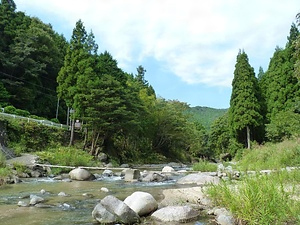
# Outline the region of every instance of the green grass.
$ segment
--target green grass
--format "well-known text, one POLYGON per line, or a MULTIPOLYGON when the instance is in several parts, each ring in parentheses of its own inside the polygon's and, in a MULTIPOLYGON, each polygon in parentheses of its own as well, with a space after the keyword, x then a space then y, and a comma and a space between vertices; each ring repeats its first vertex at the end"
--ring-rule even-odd
POLYGON ((92 166, 93 164, 93 157, 83 150, 71 147, 59 147, 57 148, 53 148, 46 151, 41 152, 37 152, 37 154, 43 162, 44 161, 48 162, 53 165, 72 166, 92 166))
POLYGON ((272 143, 268 143, 263 146, 257 146, 256 148, 244 151, 242 159, 238 162, 238 166, 240 170, 244 171, 249 170, 253 170, 276 169, 284 168, 288 166, 300 166, 300 140, 299 139, 295 140, 288 140, 281 143, 274 144, 272 143))
POLYGON ((300 178, 300 171, 294 171, 289 175, 285 172, 274 173, 274 174, 267 176, 263 176, 247 177, 235 184, 228 182, 224 182, 218 185, 214 185, 209 188, 208 193, 213 200, 215 204, 226 208, 230 210, 236 218, 246 222, 250 225, 288 224, 300 224, 300 219, 298 215, 300 208, 300 204, 298 201, 292 200, 291 196, 295 194, 297 189, 295 185, 289 183, 293 177, 300 178), (292 187, 290 192, 285 191, 285 187, 290 186, 292 187))
POLYGON ((208 162, 209 161, 202 160, 198 160, 200 161, 192 166, 194 167, 192 167, 194 171, 209 172, 216 172, 217 170, 217 164, 208 162))

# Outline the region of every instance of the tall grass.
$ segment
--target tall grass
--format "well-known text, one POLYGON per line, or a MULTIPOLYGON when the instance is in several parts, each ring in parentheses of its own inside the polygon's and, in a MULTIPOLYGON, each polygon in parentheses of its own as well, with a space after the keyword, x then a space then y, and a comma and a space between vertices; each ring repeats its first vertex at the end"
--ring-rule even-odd
MULTIPOLYGON (((208 191, 209 196, 214 200, 215 204, 225 207, 233 213, 235 217, 252 225, 286 224, 300 224, 300 219, 298 215, 300 208, 300 203, 291 199, 292 195, 295 194, 296 187, 291 188, 292 192, 285 191, 285 185, 291 177, 289 177, 287 181, 285 178, 286 172, 281 172, 268 176, 264 176, 248 177, 241 181, 236 185, 224 182, 218 185, 213 185, 208 191)), ((293 176, 300 177, 300 171, 295 171, 293 176)))
POLYGON ((37 152, 37 154, 40 158, 42 160, 54 165, 71 166, 91 166, 93 163, 93 157, 83 150, 71 147, 59 147, 57 148, 49 149, 46 151, 41 152, 37 152))
POLYGON ((268 143, 261 147, 259 146, 254 149, 246 150, 244 151, 242 159, 238 163, 238 167, 242 170, 246 171, 247 170, 254 170, 273 169, 277 169, 284 168, 288 166, 300 166, 300 140, 299 139, 295 140, 288 140, 281 143, 273 144, 275 143, 268 143))
POLYGON ((199 162, 194 164, 192 168, 193 168, 194 171, 209 172, 216 172, 217 170, 217 164, 213 163, 211 163, 207 161, 200 159, 199 162))

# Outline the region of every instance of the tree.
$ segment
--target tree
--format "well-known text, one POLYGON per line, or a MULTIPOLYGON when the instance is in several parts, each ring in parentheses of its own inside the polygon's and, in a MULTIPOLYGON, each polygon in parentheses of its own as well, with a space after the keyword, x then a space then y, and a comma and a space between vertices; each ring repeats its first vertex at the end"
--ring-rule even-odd
POLYGON ((290 36, 288 37, 288 41, 284 49, 277 47, 271 60, 267 71, 260 81, 260 85, 266 100, 267 114, 267 118, 269 122, 280 112, 293 108, 297 105, 299 101, 300 91, 299 83, 294 73, 294 66, 296 62, 295 53, 296 51, 295 46, 295 42, 299 35, 299 31, 293 23, 290 30, 290 36))
POLYGON ((257 79, 255 76, 254 69, 250 66, 247 54, 243 51, 239 51, 237 58, 237 62, 235 66, 234 77, 232 84, 232 92, 230 101, 229 116, 229 123, 234 134, 239 142, 245 143, 248 149, 250 148, 251 134, 255 127, 259 127, 263 121, 263 117, 261 114, 261 106, 259 102, 260 98, 259 87, 258 89, 257 79))

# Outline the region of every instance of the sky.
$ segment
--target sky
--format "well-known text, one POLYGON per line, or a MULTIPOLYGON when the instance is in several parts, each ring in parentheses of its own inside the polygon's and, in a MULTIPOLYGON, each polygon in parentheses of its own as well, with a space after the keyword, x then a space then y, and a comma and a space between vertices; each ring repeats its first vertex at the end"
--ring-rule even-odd
POLYGON ((168 100, 177 100, 185 102, 191 106, 205 106, 215 108, 228 108, 230 104, 231 86, 238 52, 241 48, 247 53, 250 65, 254 68, 257 73, 260 66, 266 71, 276 46, 285 47, 290 28, 300 10, 299 0, 176 0, 45 0, 15 0, 18 11, 23 11, 27 15, 40 18, 44 23, 51 24, 56 32, 65 36, 69 41, 76 22, 81 18, 87 31, 93 31, 100 52, 108 51, 118 62, 118 66, 125 72, 136 74, 136 68, 141 64, 146 70, 145 79, 152 85, 157 95, 168 100))

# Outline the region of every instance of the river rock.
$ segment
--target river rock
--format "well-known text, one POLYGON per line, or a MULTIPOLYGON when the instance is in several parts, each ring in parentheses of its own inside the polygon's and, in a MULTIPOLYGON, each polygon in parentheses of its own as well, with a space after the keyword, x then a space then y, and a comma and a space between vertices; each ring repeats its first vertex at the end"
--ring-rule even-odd
POLYGON ((100 191, 108 193, 109 191, 109 189, 105 187, 101 187, 100 191))
POLYGON ((140 171, 137 169, 126 169, 125 171, 125 175, 124 180, 128 182, 137 181, 140 177, 140 171))
POLYGON ((98 222, 103 223, 117 223, 132 224, 137 223, 141 220, 140 219, 139 215, 134 211, 126 204, 122 201, 111 195, 109 195, 104 198, 97 204, 92 213, 92 215, 98 222))
POLYGON ((168 179, 168 177, 160 173, 154 172, 149 172, 146 176, 141 179, 142 182, 160 182, 164 181, 168 179))
POLYGON ((28 204, 27 203, 23 201, 19 201, 17 205, 20 207, 28 207, 28 204))
POLYGON ((58 196, 63 197, 67 197, 71 195, 69 195, 64 192, 60 192, 59 191, 58 196))
POLYGON ((158 204, 157 202, 152 195, 146 192, 142 192, 138 191, 132 194, 125 199, 124 202, 126 204, 132 209, 140 216, 144 216, 149 214, 158 208, 158 204))
POLYGON ((112 224, 116 223, 117 219, 117 216, 114 214, 110 212, 100 203, 99 204, 98 203, 92 212, 92 215, 95 220, 96 220, 101 224, 112 224))
POLYGON ((165 166, 162 170, 163 173, 171 173, 175 172, 174 168, 173 168, 170 166, 165 166))
POLYGON ((80 168, 76 168, 76 169, 71 170, 69 173, 70 178, 73 180, 84 181, 89 180, 93 180, 95 178, 93 174, 91 174, 88 170, 80 168))
POLYGON ((190 221, 195 219, 199 216, 199 212, 198 212, 190 207, 188 206, 168 206, 163 208, 162 208, 154 212, 151 216, 153 219, 158 220, 164 222, 185 222, 190 221))
POLYGON ((44 198, 40 197, 36 195, 30 195, 30 201, 29 205, 35 205, 44 201, 44 198))
POLYGON ((195 174, 190 174, 181 178, 176 182, 179 184, 195 184, 199 185, 212 184, 218 184, 220 182, 220 178, 219 178, 215 176, 211 176, 206 174, 200 173, 193 173, 195 174))
POLYGON ((218 209, 214 209, 214 215, 216 215, 216 220, 219 225, 233 225, 235 224, 235 220, 230 212, 224 208, 216 208, 218 209))
POLYGON ((113 176, 113 172, 114 171, 110 170, 107 169, 103 171, 102 175, 105 177, 109 177, 113 176))

